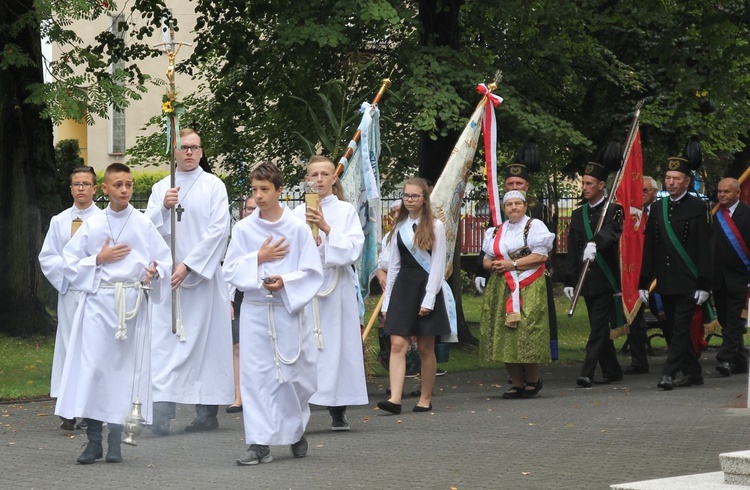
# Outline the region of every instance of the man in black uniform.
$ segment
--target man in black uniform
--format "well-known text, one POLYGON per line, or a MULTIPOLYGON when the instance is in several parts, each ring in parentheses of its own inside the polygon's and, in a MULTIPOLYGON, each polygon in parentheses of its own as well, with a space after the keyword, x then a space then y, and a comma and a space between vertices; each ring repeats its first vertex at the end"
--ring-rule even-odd
POLYGON ((722 344, 716 356, 718 363, 716 370, 723 376, 729 376, 733 373, 748 373, 748 355, 743 343, 743 335, 745 331, 746 319, 742 317, 743 309, 747 308, 748 286, 750 282, 750 254, 747 249, 750 244, 750 206, 740 201, 740 183, 734 178, 725 178, 718 183, 718 199, 720 207, 716 215, 717 226, 714 235, 714 267, 715 279, 713 285, 714 298, 719 322, 722 326, 722 344))
POLYGON ((568 273, 565 283, 564 293, 569 299, 573 299, 574 289, 585 262, 589 260, 588 273, 579 293, 585 298, 590 326, 590 333, 586 346, 585 358, 576 385, 589 388, 595 384, 607 384, 623 380, 623 371, 617 359, 614 344, 610 337, 610 328, 622 326, 615 324, 616 301, 622 300, 614 294, 620 292, 619 253, 619 240, 622 232, 623 212, 621 206, 614 204, 609 204, 601 230, 595 231, 605 204, 604 190, 609 172, 619 166, 621 156, 620 145, 610 144, 598 159, 601 163, 589 162, 582 178, 585 204, 573 211, 568 238, 568 273), (598 362, 601 366, 603 379, 594 381, 594 375, 598 362))
POLYGON ((694 352, 691 336, 691 326, 695 308, 708 300, 712 276, 713 256, 711 246, 711 216, 705 202, 687 192, 693 179, 692 172, 700 167, 701 161, 700 143, 695 138, 687 143, 683 157, 668 158, 665 184, 670 196, 659 200, 653 205, 646 233, 639 293, 642 301, 647 302, 649 285, 655 277, 657 282, 655 291, 661 294, 667 324, 672 328, 672 338, 669 344, 667 360, 658 387, 664 390, 671 390, 675 387, 684 387, 704 384, 701 366, 694 352), (675 382, 677 371, 682 371, 683 377, 675 382))

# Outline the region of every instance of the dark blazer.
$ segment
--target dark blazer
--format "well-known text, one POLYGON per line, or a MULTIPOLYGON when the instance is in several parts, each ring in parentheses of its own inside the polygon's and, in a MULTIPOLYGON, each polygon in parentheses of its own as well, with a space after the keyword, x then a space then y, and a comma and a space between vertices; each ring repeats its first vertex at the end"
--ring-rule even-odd
POLYGON ((658 200, 652 205, 644 241, 644 251, 639 289, 647 289, 653 279, 657 279, 656 292, 663 294, 691 294, 698 290, 711 291, 713 257, 711 241, 712 229, 712 218, 707 204, 702 199, 687 193, 681 200, 668 208, 669 220, 676 236, 698 268, 698 278, 694 278, 672 245, 667 235, 661 202, 668 197, 658 200))
MULTIPOLYGON (((623 209, 615 203, 609 205, 602 228, 594 235, 593 239, 597 247, 597 254, 602 256, 609 267, 618 283, 620 279, 619 264, 619 241, 623 226, 623 209)), ((583 264, 583 251, 588 242, 583 221, 583 207, 579 207, 573 211, 568 235, 567 266, 568 274, 565 281, 566 287, 575 287, 578 281, 583 264)), ((597 263, 593 261, 590 265, 584 283, 580 292, 583 297, 608 292, 614 292, 605 275, 597 263)), ((589 220, 592 231, 596 230, 601 213, 604 207, 604 200, 598 206, 589 209, 589 220)), ((590 206, 587 202, 584 206, 590 206)))
MULTIPOLYGON (((746 291, 750 282, 750 275, 745 265, 737 254, 720 224, 716 223, 713 236, 714 254, 714 278, 713 287, 714 291, 724 287, 731 292, 741 292, 746 291)), ((746 244, 750 247, 750 206, 740 201, 737 206, 732 216, 733 220, 746 244)))

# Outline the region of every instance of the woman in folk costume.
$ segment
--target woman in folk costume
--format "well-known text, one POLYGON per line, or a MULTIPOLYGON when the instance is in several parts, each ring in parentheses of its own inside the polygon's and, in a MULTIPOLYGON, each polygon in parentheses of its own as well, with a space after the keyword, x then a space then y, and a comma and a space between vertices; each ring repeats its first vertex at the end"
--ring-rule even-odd
POLYGON ((390 238, 390 257, 388 267, 385 296, 382 309, 385 319, 385 332, 391 335, 390 378, 391 394, 390 399, 378 402, 379 409, 395 414, 400 413, 406 363, 406 352, 410 344, 410 336, 416 336, 421 363, 421 396, 413 412, 424 412, 432 410, 431 400, 436 376, 436 361, 434 349, 436 335, 451 335, 451 319, 455 325, 455 306, 450 310, 446 307, 452 299, 452 294, 444 278, 446 263, 446 242, 444 224, 432 215, 427 182, 422 178, 413 178, 406 181, 402 196, 402 207, 390 238))
POLYGON ((547 303, 547 290, 544 276, 546 263, 555 238, 542 221, 526 216, 528 206, 525 193, 518 191, 505 192, 503 199, 504 211, 508 218, 493 234, 487 236, 483 244, 484 258, 483 267, 492 273, 487 283, 481 319, 480 344, 481 359, 504 362, 512 380, 512 386, 502 397, 508 399, 537 397, 542 387, 538 365, 550 360, 549 337, 549 318, 545 307, 547 303))

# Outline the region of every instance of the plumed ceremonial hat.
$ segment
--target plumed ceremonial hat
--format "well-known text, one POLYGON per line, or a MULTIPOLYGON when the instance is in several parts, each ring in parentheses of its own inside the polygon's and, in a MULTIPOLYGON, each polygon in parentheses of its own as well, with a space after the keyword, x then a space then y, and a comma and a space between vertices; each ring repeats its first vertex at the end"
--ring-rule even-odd
POLYGON ((687 142, 685 146, 681 157, 669 157, 667 160, 666 171, 678 171, 692 177, 694 171, 698 170, 702 164, 702 151, 699 137, 697 135, 693 135, 687 142))
POLYGON ((539 171, 541 167, 539 152, 535 139, 531 138, 524 143, 524 144, 517 152, 512 161, 506 167, 505 178, 518 177, 528 181, 530 174, 539 171))
POLYGON ((583 175, 591 176, 601 181, 607 180, 610 172, 619 170, 622 158, 622 146, 616 142, 610 142, 599 151, 595 159, 587 164, 583 175))

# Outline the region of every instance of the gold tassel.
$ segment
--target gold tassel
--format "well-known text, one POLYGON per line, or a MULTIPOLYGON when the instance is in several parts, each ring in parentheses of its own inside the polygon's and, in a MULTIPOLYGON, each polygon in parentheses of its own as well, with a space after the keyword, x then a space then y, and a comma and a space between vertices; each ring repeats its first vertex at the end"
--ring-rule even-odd
POLYGON ((521 319, 521 312, 511 312, 506 315, 505 326, 511 328, 517 328, 519 323, 521 319))
POLYGON ((717 319, 712 321, 704 324, 704 336, 715 335, 721 335, 722 328, 717 319))
POLYGON ((625 335, 627 335, 630 333, 629 326, 628 324, 623 325, 623 326, 610 330, 610 339, 614 340, 625 335))

